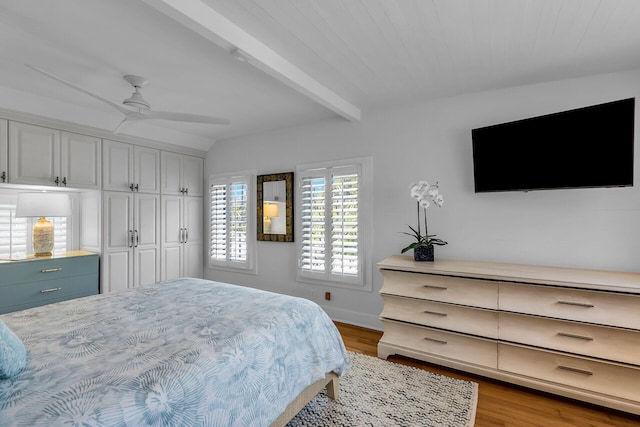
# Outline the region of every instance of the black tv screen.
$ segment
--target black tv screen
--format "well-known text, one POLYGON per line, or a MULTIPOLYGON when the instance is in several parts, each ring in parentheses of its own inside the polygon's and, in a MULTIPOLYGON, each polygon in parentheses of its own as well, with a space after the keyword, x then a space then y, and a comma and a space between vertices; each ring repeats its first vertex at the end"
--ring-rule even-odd
POLYGON ((634 114, 635 97, 617 101, 496 125, 473 129, 472 136, 475 192, 520 191, 566 188, 621 187, 633 185, 634 114))

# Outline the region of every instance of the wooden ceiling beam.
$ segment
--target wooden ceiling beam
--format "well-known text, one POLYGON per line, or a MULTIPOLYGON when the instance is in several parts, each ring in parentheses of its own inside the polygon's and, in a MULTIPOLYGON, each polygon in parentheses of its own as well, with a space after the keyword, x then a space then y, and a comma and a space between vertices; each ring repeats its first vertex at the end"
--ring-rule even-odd
POLYGON ((361 109, 354 105, 300 69, 295 65, 219 13, 201 0, 142 0, 147 4, 230 52, 237 48, 247 62, 288 86, 350 121, 359 121, 361 117, 361 109))

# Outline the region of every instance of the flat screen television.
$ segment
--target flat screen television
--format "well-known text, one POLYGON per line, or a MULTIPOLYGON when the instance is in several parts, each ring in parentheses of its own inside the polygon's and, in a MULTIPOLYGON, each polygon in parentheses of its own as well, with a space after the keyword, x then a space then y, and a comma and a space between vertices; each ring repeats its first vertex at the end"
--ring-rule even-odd
POLYGON ((620 187, 633 186, 635 97, 612 102, 480 128, 472 130, 473 157, 475 192, 523 191, 566 188, 620 187))

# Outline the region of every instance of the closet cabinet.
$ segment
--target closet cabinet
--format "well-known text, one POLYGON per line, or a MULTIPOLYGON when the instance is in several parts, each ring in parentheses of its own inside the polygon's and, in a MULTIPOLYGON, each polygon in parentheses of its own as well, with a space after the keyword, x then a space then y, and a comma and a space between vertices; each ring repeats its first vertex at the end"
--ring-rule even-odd
POLYGON ((103 189, 111 191, 124 191, 140 193, 149 193, 158 194, 160 190, 160 150, 109 140, 104 140, 103 145, 104 168, 103 189))
POLYGON ((6 183, 8 178, 8 121, 0 119, 0 183, 6 183))
POLYGON ((90 189, 100 189, 101 167, 101 138, 57 130, 45 127, 17 122, 9 122, 9 135, 8 148, 9 156, 8 181, 17 184, 43 185, 90 189))
POLYGON ((161 237, 162 241, 161 270, 161 280, 168 280, 183 277, 203 277, 203 197, 193 197, 162 195, 162 226, 161 237))
POLYGON ((204 166, 203 159, 196 157, 163 151, 161 157, 162 194, 176 195, 203 196, 203 182, 204 166))
POLYGON ((160 196, 152 194, 136 194, 124 192, 103 192, 104 220, 104 248, 102 258, 102 292, 105 293, 152 283, 159 281, 160 239, 159 231, 160 217, 160 196))

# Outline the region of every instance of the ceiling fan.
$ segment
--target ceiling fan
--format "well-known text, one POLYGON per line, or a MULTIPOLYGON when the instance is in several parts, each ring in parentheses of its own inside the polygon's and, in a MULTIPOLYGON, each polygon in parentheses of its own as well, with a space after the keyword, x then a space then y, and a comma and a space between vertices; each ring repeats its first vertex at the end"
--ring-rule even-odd
POLYGON ((128 123, 135 121, 154 119, 224 125, 230 124, 229 120, 222 118, 201 115, 186 113, 159 111, 151 110, 150 105, 143 97, 141 93, 141 88, 149 82, 143 77, 132 75, 126 75, 122 77, 133 86, 134 91, 130 97, 122 101, 123 106, 102 97, 78 86, 68 81, 38 67, 28 64, 24 64, 29 68, 47 76, 113 107, 126 116, 119 124, 113 132, 117 133, 128 123))

